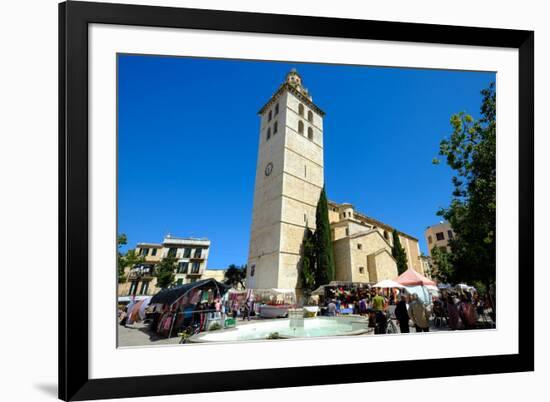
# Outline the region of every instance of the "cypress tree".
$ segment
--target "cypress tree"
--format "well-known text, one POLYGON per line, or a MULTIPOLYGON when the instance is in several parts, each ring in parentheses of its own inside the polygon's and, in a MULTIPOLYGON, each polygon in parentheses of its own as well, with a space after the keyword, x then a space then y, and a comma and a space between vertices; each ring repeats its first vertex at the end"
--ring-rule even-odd
POLYGON ((331 232, 328 215, 328 205, 325 190, 323 186, 316 210, 315 252, 316 254, 316 270, 315 281, 317 286, 327 284, 335 278, 335 269, 333 251, 332 245, 331 232))
POLYGON ((396 261, 398 273, 399 275, 406 271, 408 267, 407 266, 407 257, 404 249, 401 245, 397 231, 394 229, 392 233, 393 237, 393 242, 392 255, 396 261))
POLYGON ((301 285, 305 295, 309 297, 310 292, 315 289, 315 249, 314 236, 312 231, 307 227, 302 245, 302 261, 300 275, 301 285))

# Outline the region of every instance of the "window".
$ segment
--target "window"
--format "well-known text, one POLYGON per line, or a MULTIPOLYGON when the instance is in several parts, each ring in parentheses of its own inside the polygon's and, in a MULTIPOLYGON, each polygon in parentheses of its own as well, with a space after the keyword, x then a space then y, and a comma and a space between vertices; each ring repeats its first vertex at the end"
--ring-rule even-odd
POLYGON ((152 257, 153 256, 156 256, 157 254, 157 250, 159 249, 153 248, 151 252, 152 257))
POLYGON ((448 236, 449 239, 453 239, 453 234, 452 230, 448 230, 447 232, 448 236))
POLYGON ((275 114, 276 116, 279 112, 279 104, 277 103, 275 107, 275 114))
POLYGON ((177 252, 177 248, 169 248, 168 253, 168 257, 176 257, 177 252))
POLYGON ((185 258, 189 258, 191 254, 191 248, 185 248, 183 253, 183 257, 185 258))
POLYGON ((141 255, 143 256, 147 256, 149 249, 147 248, 142 248, 141 251, 141 255))
POLYGON ((142 283, 140 293, 142 295, 146 295, 149 285, 149 281, 145 281, 143 282, 142 283))
POLYGON ((199 273, 200 267, 200 263, 198 262, 194 262, 192 265, 192 273, 196 274, 199 273))
POLYGON ((253 277, 255 273, 255 265, 251 265, 250 274, 251 277, 253 277))
POLYGON ((302 121, 299 121, 298 124, 298 132, 299 134, 303 134, 304 132, 304 125, 302 121))
POLYGON ((345 231, 346 236, 349 236, 349 228, 346 228, 345 231))
POLYGON ((444 240, 444 234, 443 232, 439 232, 437 233, 436 234, 436 239, 439 241, 444 240))
POLYGON ((308 214, 304 213, 304 223, 307 223, 307 215, 308 214))
POLYGON ((431 244, 432 242, 433 241, 432 236, 428 236, 428 243, 431 244))
POLYGON ((187 273, 188 269, 189 262, 180 262, 178 265, 178 267, 177 272, 179 273, 183 273, 183 274, 187 273))
POLYGON ((137 286, 137 282, 133 281, 132 280, 128 293, 129 296, 134 294, 136 290, 137 286))
POLYGON ((201 258, 202 253, 202 249, 201 248, 197 248, 195 249, 194 258, 201 258))
POLYGON ((313 138, 313 129, 310 127, 308 127, 308 137, 311 141, 313 138))
POLYGON ((277 133, 278 129, 278 124, 277 120, 274 124, 273 129, 273 134, 275 135, 277 133))
POLYGON ((176 283, 178 286, 183 284, 183 278, 179 278, 176 283))
POLYGON ((298 111, 299 115, 302 116, 304 115, 304 108, 303 104, 299 104, 298 111))
POLYGON ((270 110, 268 114, 268 121, 270 122, 272 119, 272 111, 270 110))
POLYGON ((269 128, 268 127, 266 137, 266 141, 270 139, 271 135, 271 129, 269 128))
POLYGON ((357 244, 357 248, 360 250, 362 250, 362 244, 357 244))
POLYGON ((359 267, 359 272, 362 276, 364 273, 364 267, 359 267))
POLYGON ((389 235, 387 231, 384 231, 383 234, 385 239, 388 240, 389 240, 389 235))
POLYGON ((308 111, 308 121, 311 122, 313 121, 313 115, 312 111, 308 111))

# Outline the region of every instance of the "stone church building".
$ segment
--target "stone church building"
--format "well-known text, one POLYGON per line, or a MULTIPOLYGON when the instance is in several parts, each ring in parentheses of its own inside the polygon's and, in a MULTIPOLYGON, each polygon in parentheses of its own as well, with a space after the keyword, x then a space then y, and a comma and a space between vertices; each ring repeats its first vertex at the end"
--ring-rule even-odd
MULTIPOLYGON (((293 69, 268 101, 259 111, 260 121, 259 145, 256 172, 251 234, 248 259, 247 286, 251 288, 278 288, 291 289, 299 287, 299 271, 302 243, 306 227, 315 230, 315 215, 317 203, 324 183, 323 132, 323 118, 325 113, 316 105, 297 72, 293 69)), ((336 281, 375 282, 384 279, 394 279, 397 275, 397 267, 391 253, 393 228, 381 222, 355 211, 352 205, 329 202, 329 220, 331 224, 336 270, 336 281)), ((422 273, 419 248, 417 239, 399 231, 400 241, 407 254, 409 266, 422 273)))

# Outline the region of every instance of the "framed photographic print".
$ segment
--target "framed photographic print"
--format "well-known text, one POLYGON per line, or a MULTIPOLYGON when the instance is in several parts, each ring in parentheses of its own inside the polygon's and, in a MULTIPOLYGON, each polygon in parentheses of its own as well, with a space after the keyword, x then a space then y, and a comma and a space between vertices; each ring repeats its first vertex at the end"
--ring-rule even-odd
POLYGON ((534 370, 533 245, 534 32, 527 31, 68 1, 59 5, 60 246, 59 281, 59 398, 80 400, 420 378, 524 371, 534 370))

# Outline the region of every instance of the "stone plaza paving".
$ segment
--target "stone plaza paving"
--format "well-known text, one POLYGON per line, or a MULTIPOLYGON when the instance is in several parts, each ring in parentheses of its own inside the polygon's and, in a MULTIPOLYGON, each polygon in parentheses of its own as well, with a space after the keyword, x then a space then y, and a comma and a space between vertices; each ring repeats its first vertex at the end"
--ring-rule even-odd
MULTIPOLYGON (((173 345, 178 345, 180 340, 179 336, 174 336, 170 338, 160 336, 150 331, 148 325, 141 323, 137 323, 127 326, 118 325, 118 347, 160 346, 173 345)), ((439 327, 435 326, 432 319, 430 326, 430 333, 439 332, 450 332, 450 330, 447 326, 439 327)), ((253 319, 249 321, 238 319, 237 324, 238 326, 249 325, 258 321, 258 319, 253 319)), ((410 334, 415 334, 415 327, 410 327, 410 334)), ((395 322, 398 335, 400 333, 398 324, 394 321, 395 322)), ((370 336, 374 334, 369 333, 365 335, 357 335, 360 336, 370 336)))

